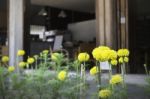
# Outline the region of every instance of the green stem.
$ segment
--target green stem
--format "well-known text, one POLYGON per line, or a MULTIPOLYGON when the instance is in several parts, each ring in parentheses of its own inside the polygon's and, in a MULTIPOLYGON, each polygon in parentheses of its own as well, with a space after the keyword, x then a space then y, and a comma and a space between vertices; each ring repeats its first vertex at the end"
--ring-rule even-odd
POLYGON ((17 55, 16 64, 16 70, 18 74, 19 75, 20 75, 20 71, 18 65, 19 61, 19 57, 17 55))
POLYGON ((121 72, 123 79, 123 87, 125 87, 125 76, 124 78, 125 74, 125 71, 124 62, 121 66, 121 72))
MULTIPOLYGON (((100 89, 101 91, 101 75, 100 66, 100 62, 96 61, 96 65, 98 69, 97 77, 98 87, 97 94, 99 91, 100 89)), ((102 99, 99 97, 98 95, 98 99, 102 99)))
POLYGON ((29 70, 29 64, 27 64, 27 70, 29 70))
POLYGON ((121 74, 123 78, 124 81, 124 75, 123 64, 121 64, 121 74))
POLYGON ((147 66, 144 66, 147 77, 149 75, 148 71, 147 66))
POLYGON ((42 95, 40 94, 39 98, 40 96, 40 99, 42 99, 42 95))
MULTIPOLYGON (((79 80, 81 79, 78 78, 79 70, 79 66, 77 64, 77 67, 76 72, 77 72, 76 76, 77 80, 77 84, 75 85, 77 85, 81 82, 79 80)), ((78 98, 78 93, 76 96, 76 99, 78 98)), ((79 91, 78 87, 77 89, 77 93, 79 91)))
POLYGON ((111 79, 112 75, 112 68, 110 63, 109 65, 109 79, 111 79))
POLYGON ((79 67, 78 64, 76 69, 77 73, 77 77, 79 73, 79 67))
POLYGON ((125 63, 123 63, 123 66, 124 74, 126 74, 126 70, 125 63))
POLYGON ((38 67, 37 66, 37 59, 36 57, 35 66, 36 71, 38 67))
POLYGON ((47 58, 47 56, 45 54, 44 61, 44 68, 46 68, 47 58))
POLYGON ((20 89, 20 99, 23 99, 23 92, 22 94, 20 89))
POLYGON ((82 80, 83 78, 83 64, 81 64, 81 75, 80 73, 82 80))
POLYGON ((0 83, 2 87, 1 90, 2 94, 2 98, 5 99, 5 87, 4 80, 2 75, 0 75, 0 83))
POLYGON ((84 83, 84 85, 86 81, 86 77, 85 68, 85 61, 83 67, 83 73, 84 83))
POLYGON ((101 77, 100 66, 100 62, 97 61, 96 64, 98 68, 98 72, 99 70, 98 75, 98 85, 100 91, 101 89, 101 77))
POLYGON ((34 69, 32 64, 30 65, 31 67, 32 72, 34 69))
POLYGON ((84 92, 83 91, 84 88, 85 90, 85 75, 84 77, 85 69, 85 65, 84 67, 85 63, 84 63, 82 64, 81 65, 81 78, 80 83, 84 82, 83 83, 83 88, 82 90, 82 85, 80 88, 80 95, 81 95, 83 96, 79 98, 81 99, 84 99, 83 95, 84 97, 84 92))

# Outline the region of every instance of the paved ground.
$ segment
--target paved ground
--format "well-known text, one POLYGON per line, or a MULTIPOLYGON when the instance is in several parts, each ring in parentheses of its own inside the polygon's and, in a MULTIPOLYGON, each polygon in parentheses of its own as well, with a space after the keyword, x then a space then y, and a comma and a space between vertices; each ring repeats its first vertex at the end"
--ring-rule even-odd
POLYGON ((128 98, 131 99, 150 99, 150 94, 149 96, 147 92, 146 92, 144 87, 142 86, 132 84, 128 84, 128 98))
MULTIPOLYGON (((148 93, 146 92, 144 87, 145 87, 147 83, 146 82, 145 80, 147 76, 145 75, 129 74, 125 76, 125 82, 127 86, 128 99, 150 99, 150 93, 148 93)), ((89 88, 90 86, 89 90, 88 94, 89 94, 86 98, 87 99, 95 99, 88 96, 91 96, 91 93, 95 91, 96 90, 96 86, 95 86, 96 84, 93 77, 91 76, 87 73, 86 76, 87 74, 87 80, 89 83, 89 88)), ((103 84, 107 84, 108 82, 108 78, 109 78, 108 74, 104 73, 101 78, 102 78, 102 82, 103 84)), ((72 73, 68 73, 71 75, 75 75, 75 73, 71 72, 72 73)))
MULTIPOLYGON (((146 84, 145 78, 146 80, 146 75, 138 75, 130 74, 125 76, 125 80, 127 85, 128 97, 128 99, 150 99, 150 93, 148 93, 144 90, 146 89, 144 88, 147 83, 146 84)), ((90 93, 91 92, 93 91, 97 88, 94 86, 95 84, 93 80, 93 77, 89 76, 87 77, 89 78, 87 78, 90 84, 90 90, 89 95, 90 93)), ((108 77, 108 74, 103 74, 102 77, 102 82, 105 83, 109 81, 107 81, 108 77)), ((87 97, 87 99, 92 99, 89 97, 87 97)))
POLYGON ((147 84, 147 82, 145 80, 147 76, 145 75, 135 75, 131 74, 133 75, 127 75, 126 78, 126 82, 128 86, 128 93, 129 99, 150 99, 150 93, 147 93, 145 89, 145 88, 147 84))

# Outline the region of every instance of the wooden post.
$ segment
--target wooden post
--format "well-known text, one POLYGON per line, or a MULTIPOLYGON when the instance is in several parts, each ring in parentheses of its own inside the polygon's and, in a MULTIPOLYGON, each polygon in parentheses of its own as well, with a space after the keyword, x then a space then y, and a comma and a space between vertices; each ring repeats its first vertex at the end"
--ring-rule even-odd
POLYGON ((128 0, 117 0, 117 27, 118 31, 117 29, 118 33, 118 48, 128 48, 129 47, 128 40, 128 0))
POLYGON ((113 47, 113 42, 114 42, 112 38, 113 38, 113 32, 114 34, 113 29, 113 23, 112 25, 113 19, 112 13, 113 11, 113 7, 112 6, 113 2, 112 1, 114 0, 105 0, 105 13, 106 11, 105 16, 105 29, 106 41, 106 45, 110 47, 113 47))
POLYGON ((96 36, 96 41, 97 45, 106 45, 106 43, 105 38, 106 40, 105 35, 105 6, 104 8, 105 4, 105 0, 96 0, 96 33, 97 31, 96 36))
POLYGON ((9 54, 10 60, 9 65, 10 65, 14 66, 16 63, 16 58, 17 52, 19 49, 23 49, 23 14, 24 10, 23 1, 25 0, 9 0, 9 4, 8 2, 9 6, 8 5, 9 9, 9 22, 8 20, 9 29, 8 33, 9 37, 9 54))
POLYGON ((96 30, 97 34, 96 35, 97 45, 105 45, 111 47, 113 47, 114 43, 113 45, 114 42, 112 38, 113 38, 114 34, 113 27, 114 29, 113 22, 113 0, 96 0, 96 22, 97 28, 96 26, 97 32, 96 30))

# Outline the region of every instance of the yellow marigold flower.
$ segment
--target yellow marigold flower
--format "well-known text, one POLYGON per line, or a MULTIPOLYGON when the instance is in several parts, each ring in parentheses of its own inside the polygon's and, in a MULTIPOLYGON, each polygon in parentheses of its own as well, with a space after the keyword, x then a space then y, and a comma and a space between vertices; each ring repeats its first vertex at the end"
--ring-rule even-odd
POLYGON ((124 55, 125 56, 129 56, 129 50, 127 49, 123 49, 124 55))
POLYGON ((54 55, 51 55, 51 59, 54 61, 57 61, 58 58, 54 55))
POLYGON ((57 77, 58 77, 58 79, 62 81, 65 80, 66 76, 67 76, 67 72, 65 71, 60 71, 57 77))
POLYGON ((109 57, 111 60, 117 59, 117 52, 114 50, 110 50, 109 57))
POLYGON ((88 61, 90 57, 89 54, 85 53, 81 53, 78 55, 78 59, 81 63, 82 62, 88 61))
POLYGON ((98 73, 98 69, 97 66, 95 66, 90 69, 90 74, 93 75, 94 75, 98 73))
POLYGON ((99 46, 98 48, 101 50, 110 50, 110 48, 106 46, 99 46))
POLYGON ((48 54, 49 52, 49 50, 43 50, 43 54, 48 54))
POLYGON ((123 57, 124 55, 124 50, 123 49, 119 49, 117 52, 117 53, 119 57, 123 57))
POLYGON ((128 57, 124 57, 124 62, 127 62, 125 63, 129 62, 129 58, 128 57))
POLYGON ((118 84, 123 82, 123 79, 121 75, 117 74, 115 75, 113 75, 110 81, 110 84, 115 85, 113 84, 118 84))
POLYGON ((20 68, 24 68, 26 65, 26 63, 24 62, 20 62, 19 65, 20 68))
POLYGON ((93 56, 96 60, 104 62, 102 61, 108 61, 110 57, 110 52, 109 48, 105 47, 107 48, 103 47, 97 47, 99 48, 95 48, 92 52, 93 56))
POLYGON ((129 50, 127 49, 119 49, 118 52, 117 52, 119 57, 128 56, 129 56, 129 50))
POLYGON ((51 58, 53 61, 57 61, 60 55, 59 53, 52 53, 51 58))
POLYGON ((13 66, 9 66, 8 68, 8 72, 13 72, 15 69, 15 67, 13 66))
POLYGON ((104 90, 100 90, 99 93, 99 97, 101 97, 103 99, 109 98, 110 97, 112 93, 111 94, 111 90, 107 89, 102 89, 104 90))
POLYGON ((2 62, 6 63, 7 62, 9 61, 9 57, 7 56, 3 56, 2 58, 2 62))
POLYGON ((35 59, 34 61, 34 58, 31 58, 31 57, 27 59, 27 63, 30 64, 34 63, 35 59))
POLYGON ((54 53, 52 54, 58 57, 60 56, 60 53, 54 53))
POLYGON ((94 48, 96 49, 93 49, 92 53, 93 57, 97 60, 99 59, 99 55, 101 51, 99 48, 94 48))
POLYGON ((120 57, 119 59, 119 63, 123 63, 124 62, 123 57, 120 57))
POLYGON ((100 56, 100 61, 104 61, 102 62, 110 60, 109 59, 109 50, 103 50, 105 51, 101 51, 101 56, 100 54, 101 58, 100 56))
POLYGON ((18 50, 17 54, 18 56, 22 56, 25 55, 25 51, 23 50, 18 50))
POLYGON ((117 65, 118 61, 117 63, 117 60, 113 59, 115 60, 111 60, 111 65, 117 65))

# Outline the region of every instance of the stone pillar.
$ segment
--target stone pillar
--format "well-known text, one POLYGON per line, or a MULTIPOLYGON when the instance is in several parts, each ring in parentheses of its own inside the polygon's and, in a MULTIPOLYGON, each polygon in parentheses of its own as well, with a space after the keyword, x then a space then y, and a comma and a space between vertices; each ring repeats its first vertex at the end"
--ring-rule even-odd
POLYGON ((24 10, 23 1, 25 0, 9 0, 8 6, 9 8, 9 15, 8 24, 9 28, 8 32, 9 38, 9 54, 10 60, 9 65, 15 66, 14 65, 16 64, 16 56, 17 52, 19 49, 23 49, 23 14, 24 10))
POLYGON ((114 44, 112 43, 114 43, 113 38, 114 31, 113 30, 113 0, 96 0, 96 22, 97 28, 96 26, 97 30, 96 38, 97 40, 97 45, 105 45, 111 47, 113 47, 114 44))

